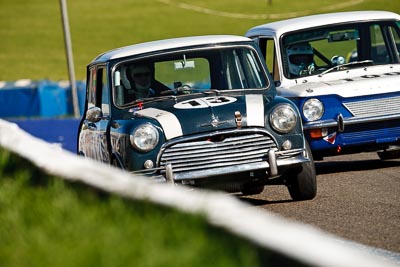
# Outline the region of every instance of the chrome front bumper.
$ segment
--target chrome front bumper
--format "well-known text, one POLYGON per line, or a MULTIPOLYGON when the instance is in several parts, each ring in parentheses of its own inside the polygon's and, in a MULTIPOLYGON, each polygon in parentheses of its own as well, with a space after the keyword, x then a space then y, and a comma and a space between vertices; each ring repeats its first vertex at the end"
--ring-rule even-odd
POLYGON ((259 162, 247 163, 229 166, 213 168, 181 172, 174 172, 173 165, 171 164, 166 164, 165 169, 165 175, 167 182, 171 182, 200 179, 222 175, 236 174, 239 173, 263 170, 266 170, 266 177, 274 177, 280 175, 279 171, 279 167, 298 166, 311 160, 304 156, 304 149, 298 149, 286 151, 277 151, 271 148, 268 152, 268 160, 259 162))

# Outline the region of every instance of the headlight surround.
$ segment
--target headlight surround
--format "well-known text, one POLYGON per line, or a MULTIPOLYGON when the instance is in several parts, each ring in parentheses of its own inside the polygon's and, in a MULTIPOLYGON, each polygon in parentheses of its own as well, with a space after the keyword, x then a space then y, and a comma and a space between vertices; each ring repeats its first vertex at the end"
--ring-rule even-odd
POLYGON ((157 128, 150 124, 143 124, 135 128, 130 136, 130 140, 131 144, 135 149, 143 152, 147 152, 155 148, 157 145, 159 141, 159 134, 157 128))
POLYGON ((309 121, 315 121, 321 119, 324 113, 324 107, 323 103, 319 100, 314 98, 310 99, 309 99, 304 103, 303 108, 303 114, 305 118, 309 121))
POLYGON ((270 121, 272 128, 276 131, 280 133, 287 133, 293 130, 295 127, 297 123, 297 114, 292 106, 291 106, 287 104, 282 104, 274 108, 270 115, 270 121))

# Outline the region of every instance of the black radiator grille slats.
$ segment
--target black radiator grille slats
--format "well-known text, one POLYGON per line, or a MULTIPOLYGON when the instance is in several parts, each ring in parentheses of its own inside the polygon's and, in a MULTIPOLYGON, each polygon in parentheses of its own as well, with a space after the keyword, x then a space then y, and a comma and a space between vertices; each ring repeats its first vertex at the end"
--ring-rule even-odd
POLYGON ((252 143, 251 141, 247 140, 246 142, 235 144, 229 143, 216 145, 216 144, 208 141, 204 141, 202 145, 193 146, 192 148, 181 149, 177 149, 173 148, 168 150, 168 154, 164 154, 163 158, 166 160, 176 159, 178 158, 195 157, 207 154, 208 156, 219 155, 226 153, 230 154, 233 153, 242 152, 240 153, 254 151, 254 148, 257 147, 259 148, 265 146, 270 148, 271 144, 262 140, 256 140, 252 143))
POLYGON ((245 135, 226 137, 212 137, 216 141, 208 140, 179 143, 165 149, 162 154, 160 162, 161 167, 171 163, 174 173, 188 171, 200 170, 221 167, 227 167, 241 164, 265 161, 267 157, 268 150, 272 148, 276 148, 275 142, 268 136, 260 134, 245 135))
POLYGON ((266 154, 268 151, 268 149, 261 149, 263 150, 255 151, 239 151, 241 150, 229 151, 230 152, 225 151, 225 153, 218 153, 214 152, 206 155, 197 153, 190 155, 175 157, 169 159, 165 157, 165 161, 169 161, 167 162, 173 164, 178 163, 183 161, 181 160, 195 160, 199 161, 203 159, 208 160, 219 160, 223 161, 225 159, 231 159, 232 157, 236 157, 240 152, 241 157, 253 157, 251 156, 259 157, 260 153, 262 153, 266 154))

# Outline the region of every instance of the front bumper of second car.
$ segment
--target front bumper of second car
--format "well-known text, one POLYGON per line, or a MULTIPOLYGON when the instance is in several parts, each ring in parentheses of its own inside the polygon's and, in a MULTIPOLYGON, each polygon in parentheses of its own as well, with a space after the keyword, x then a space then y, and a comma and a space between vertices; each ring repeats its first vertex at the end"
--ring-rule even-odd
POLYGON ((325 151, 324 155, 332 155, 344 152, 344 149, 350 153, 353 151, 374 151, 379 150, 389 145, 400 145, 400 114, 389 115, 385 116, 357 117, 345 118, 340 113, 335 120, 326 120, 313 123, 306 123, 303 125, 306 136, 309 140, 312 151, 325 151))
POLYGON ((345 126, 360 124, 380 122, 385 121, 396 120, 400 120, 400 114, 385 115, 381 116, 361 117, 363 118, 356 117, 344 118, 340 113, 336 119, 322 120, 317 121, 313 122, 307 122, 303 123, 304 130, 308 130, 333 127, 336 128, 339 132, 343 132, 345 130, 345 126))

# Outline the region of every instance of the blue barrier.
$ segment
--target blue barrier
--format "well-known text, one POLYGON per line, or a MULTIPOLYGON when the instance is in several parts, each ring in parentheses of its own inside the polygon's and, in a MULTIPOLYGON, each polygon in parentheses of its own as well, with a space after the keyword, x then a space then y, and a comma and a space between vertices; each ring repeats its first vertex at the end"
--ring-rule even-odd
POLYGON ((3 118, 11 117, 34 116, 39 116, 40 112, 40 104, 39 97, 37 93, 37 83, 27 82, 18 82, 11 84, 7 84, 0 89, 0 117, 3 118))
POLYGON ((76 153, 77 135, 79 123, 80 119, 70 118, 60 119, 44 118, 39 119, 20 119, 8 120, 15 123, 23 130, 27 132, 36 137, 51 143, 59 145, 64 149, 76 153))
MULTIPOLYGON (((56 82, 44 80, 36 81, 23 80, 23 81, 10 82, 6 83, 4 81, 0 87, 0 118, 28 118, 37 117, 46 118, 72 116, 73 114, 73 110, 72 91, 69 82, 56 82)), ((85 94, 85 88, 86 84, 82 81, 78 81, 76 84, 78 96, 79 109, 82 114, 84 108, 85 94)))
MULTIPOLYGON (((13 82, 0 82, 0 118, 16 123, 20 128, 34 136, 44 140, 50 143, 54 143, 69 151, 76 153, 77 131, 78 131, 79 119, 73 118, 73 110, 72 91, 69 82, 65 81, 57 82, 45 80, 38 81, 24 80, 13 82)), ((85 82, 79 81, 76 83, 79 107, 81 115, 83 114, 85 99, 85 82)))
POLYGON ((70 105, 71 101, 68 88, 58 86, 58 84, 50 82, 40 82, 38 88, 38 94, 40 102, 40 117, 49 117, 64 116, 70 113, 68 108, 70 105))

